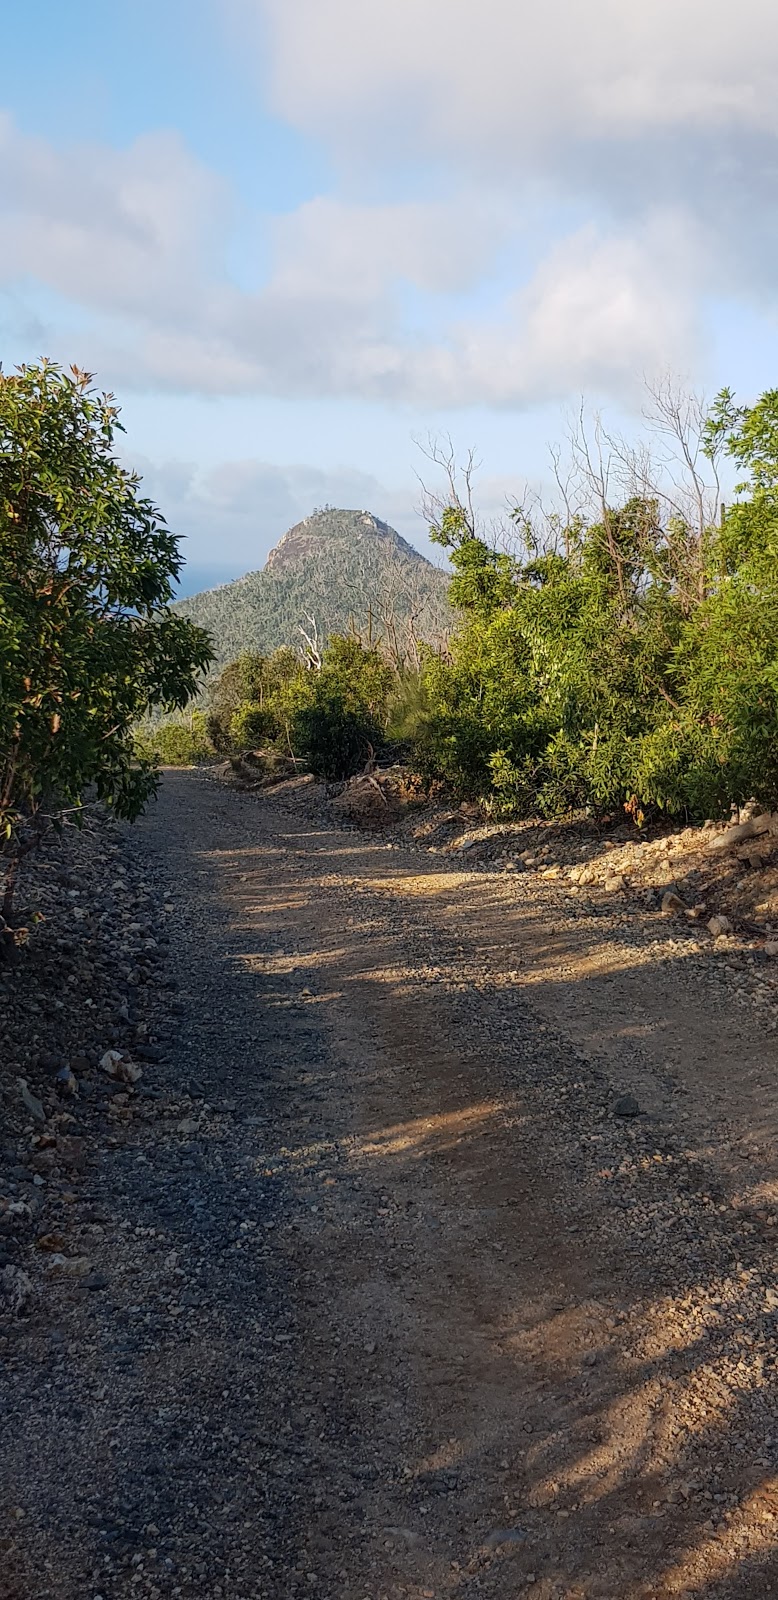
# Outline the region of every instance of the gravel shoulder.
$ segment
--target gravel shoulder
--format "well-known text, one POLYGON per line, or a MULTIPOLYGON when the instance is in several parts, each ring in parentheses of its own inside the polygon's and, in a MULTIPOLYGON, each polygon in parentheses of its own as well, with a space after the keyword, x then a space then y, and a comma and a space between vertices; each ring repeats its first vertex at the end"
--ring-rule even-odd
MULTIPOLYGON (((774 1042, 770 1007, 738 980, 756 950, 709 952, 690 929, 597 888, 584 899, 554 877, 465 870, 464 861, 334 826, 311 793, 239 795, 195 773, 166 774, 160 799, 137 828, 74 843, 85 900, 73 955, 45 935, 1 986, 4 1140, 0 1209, 0 1587, 4 1600, 124 1600, 128 1596, 278 1600, 307 1595, 341 1599, 638 1600, 680 1595, 745 1599, 778 1591, 778 1436, 774 1042), (144 1067, 136 1085, 111 1081, 98 1064, 110 1046, 144 1067), (78 1098, 61 1099, 52 1029, 79 1082, 78 1098), (18 1099, 17 1076, 42 1103, 43 1124, 18 1099), (57 1018, 36 999, 48 961, 57 1018), (82 971, 79 928, 89 930, 91 976, 82 971), (69 995, 57 961, 76 962, 69 995)), ((71 889, 60 884, 49 914, 53 931, 71 889)))

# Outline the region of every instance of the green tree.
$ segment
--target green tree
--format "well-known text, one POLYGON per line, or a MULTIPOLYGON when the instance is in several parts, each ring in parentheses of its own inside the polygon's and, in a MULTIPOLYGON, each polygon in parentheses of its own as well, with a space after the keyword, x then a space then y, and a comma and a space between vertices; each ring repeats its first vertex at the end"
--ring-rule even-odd
POLYGON ((553 814, 584 805, 602 812, 624 807, 638 817, 652 808, 695 815, 719 813, 750 798, 778 805, 778 392, 770 391, 754 407, 737 408, 726 391, 713 409, 705 441, 711 452, 726 448, 745 472, 735 500, 717 525, 699 529, 677 512, 664 516, 658 499, 637 497, 588 523, 580 517, 564 531, 563 553, 528 544, 522 560, 488 548, 456 501, 433 530, 450 551, 454 575, 450 590, 463 619, 446 656, 429 654, 424 669, 424 712, 416 731, 416 759, 421 771, 506 811, 553 814))
POLYGON ((383 743, 391 695, 397 681, 396 674, 377 647, 365 646, 355 637, 335 636, 325 650, 320 671, 308 671, 293 687, 290 708, 291 745, 315 775, 334 780, 344 779, 356 772, 383 743))
POLYGON ((281 647, 269 656, 256 652, 244 652, 233 662, 227 665, 208 691, 207 729, 214 747, 223 756, 283 740, 288 745, 289 708, 287 704, 289 688, 305 673, 301 657, 287 647, 281 647))
POLYGON ((0 827, 7 867, 3 915, 9 919, 17 862, 46 819, 61 817, 67 807, 78 817, 88 784, 124 818, 136 817, 157 783, 152 759, 136 755, 133 727, 150 708, 183 708, 213 655, 207 633, 168 609, 182 561, 178 542, 151 501, 141 496, 138 477, 121 466, 113 450, 119 415, 111 397, 93 390, 90 375, 44 363, 0 375, 0 827))
POLYGON ((175 716, 141 729, 136 735, 135 741, 137 754, 163 766, 188 766, 206 762, 214 758, 215 750, 208 736, 204 711, 194 708, 183 716, 175 716))

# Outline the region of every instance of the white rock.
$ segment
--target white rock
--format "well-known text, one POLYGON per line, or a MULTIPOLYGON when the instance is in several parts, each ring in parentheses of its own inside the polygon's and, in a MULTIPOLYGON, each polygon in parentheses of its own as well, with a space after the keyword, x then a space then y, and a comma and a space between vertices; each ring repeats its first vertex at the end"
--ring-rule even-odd
POLYGON ((123 1059, 122 1053, 113 1049, 108 1049, 101 1058, 99 1064, 100 1069, 110 1077, 115 1078, 119 1076, 118 1069, 123 1059))
POLYGON ((8 1264, 0 1273, 0 1290, 10 1303, 12 1309, 17 1315, 22 1313, 28 1301, 32 1299, 33 1293, 33 1284, 28 1275, 22 1269, 8 1264))
POLYGON ((133 1086, 140 1080, 143 1074, 143 1068, 130 1060, 121 1052, 112 1049, 105 1052, 99 1063, 100 1068, 113 1080, 133 1086))
POLYGON ((732 923, 726 916, 720 915, 715 915, 709 921, 707 925, 709 931, 715 938, 732 932, 732 923))
POLYGON ((81 1256, 67 1257, 60 1253, 50 1255, 48 1266, 50 1272, 65 1276, 78 1278, 86 1275, 91 1269, 91 1261, 86 1257, 81 1256))

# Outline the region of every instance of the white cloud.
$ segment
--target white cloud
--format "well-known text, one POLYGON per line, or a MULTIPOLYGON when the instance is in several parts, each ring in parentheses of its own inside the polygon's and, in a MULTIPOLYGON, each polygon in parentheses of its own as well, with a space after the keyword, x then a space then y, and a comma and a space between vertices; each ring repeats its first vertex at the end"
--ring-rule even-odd
POLYGON ((508 232, 509 222, 496 206, 471 193, 465 198, 467 227, 463 227, 463 200, 358 205, 323 196, 276 220, 272 230, 276 249, 277 279, 287 293, 322 293, 369 301, 385 292, 387 283, 400 277, 426 291, 452 293, 468 289, 489 266, 495 249, 508 232))
POLYGON ((5 281, 37 277, 61 294, 100 312, 181 320, 198 308, 228 222, 230 208, 228 185, 195 160, 174 132, 145 135, 124 152, 93 144, 60 150, 45 141, 22 134, 7 114, 0 113, 0 270, 5 281))
POLYGON ((267 393, 286 397, 338 395, 427 408, 480 404, 523 407, 592 387, 625 398, 643 373, 674 366, 699 373, 706 359, 705 299, 720 293, 772 307, 778 255, 772 191, 778 129, 778 12, 769 0, 744 0, 736 13, 696 0, 659 0, 641 9, 613 0, 479 0, 263 0, 231 0, 242 43, 259 27, 274 105, 294 125, 330 145, 340 186, 281 216, 252 219, 243 236, 262 234, 269 270, 256 292, 240 288, 229 271, 230 230, 238 210, 224 182, 201 165, 175 135, 148 135, 124 152, 93 146, 58 151, 0 119, 0 286, 6 284, 9 325, 47 313, 37 284, 77 311, 77 326, 48 307, 50 353, 92 366, 116 385, 205 393, 267 393))
POLYGON ((272 266, 263 289, 249 294, 231 281, 227 268, 229 198, 224 184, 195 160, 175 135, 146 136, 124 152, 93 146, 62 150, 22 134, 7 116, 0 118, 0 285, 6 289, 6 320, 15 327, 29 322, 37 285, 85 313, 74 333, 72 317, 38 316, 39 331, 52 354, 94 367, 117 383, 209 392, 340 393, 402 389, 402 333, 397 308, 397 286, 403 281, 426 293, 456 293, 471 287, 486 268, 505 224, 474 197, 469 230, 459 230, 457 204, 396 203, 362 207, 323 197, 281 217, 265 219, 272 266))
POLYGON ((231 10, 242 28, 262 23, 264 51, 276 107, 297 125, 332 138, 352 155, 385 143, 387 132, 417 155, 441 154, 518 169, 566 139, 618 138, 658 133, 733 128, 775 134, 778 129, 778 14, 771 0, 744 0, 736 7, 699 0, 654 0, 650 6, 628 5, 616 0, 480 0, 303 0, 233 0, 231 10))
POLYGON ((147 137, 125 152, 93 147, 61 152, 23 135, 5 118, 0 124, 0 276, 9 288, 8 316, 28 318, 36 296, 22 286, 36 281, 83 316, 48 314, 47 353, 91 367, 115 385, 214 393, 339 394, 428 407, 478 402, 523 405, 593 382, 622 390, 643 367, 664 364, 692 338, 686 287, 692 234, 680 221, 655 220, 632 235, 590 227, 550 251, 527 283, 486 308, 471 309, 467 296, 488 274, 496 249, 524 238, 514 209, 470 193, 455 200, 364 205, 323 197, 267 223, 272 268, 262 289, 250 294, 231 281, 226 268, 229 206, 223 186, 172 136, 147 137), (441 333, 407 325, 402 315, 402 285, 449 309, 441 333))

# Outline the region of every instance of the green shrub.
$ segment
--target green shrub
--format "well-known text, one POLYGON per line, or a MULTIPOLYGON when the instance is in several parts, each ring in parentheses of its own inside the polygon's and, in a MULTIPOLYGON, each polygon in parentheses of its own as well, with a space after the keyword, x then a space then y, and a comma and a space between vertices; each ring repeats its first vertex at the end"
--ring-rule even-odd
POLYGON ((355 773, 384 742, 386 721, 391 695, 396 683, 396 675, 377 648, 364 646, 355 638, 334 637, 325 651, 320 672, 308 671, 296 683, 291 707, 290 736, 293 749, 315 775, 334 780, 343 779, 355 773))
POLYGON ((300 706, 294 718, 292 736, 294 749, 315 776, 330 780, 345 780, 365 765, 372 751, 379 747, 382 739, 382 729, 364 709, 349 706, 341 686, 317 681, 307 704, 300 706))
POLYGON ((215 752, 206 730, 205 715, 199 711, 194 711, 184 719, 173 719, 164 721, 155 726, 141 731, 137 738, 137 747, 141 755, 161 766, 179 767, 196 765, 214 759, 215 752))
POLYGON ((262 707, 256 703, 248 701, 241 704, 233 714, 229 724, 230 746, 235 751, 244 751, 256 749, 262 745, 271 741, 278 736, 278 720, 270 707, 262 707))
POLYGON ((710 449, 723 443, 747 475, 720 525, 701 532, 676 516, 663 520, 656 500, 635 498, 589 525, 580 520, 565 531, 564 554, 530 551, 522 561, 491 549, 473 533, 471 520, 455 505, 443 517, 435 535, 449 550, 454 571, 450 595, 462 618, 446 656, 428 654, 423 666, 420 705, 411 734, 416 766, 425 778, 441 777, 463 795, 481 798, 499 813, 556 815, 583 806, 602 813, 626 808, 636 818, 655 811, 696 816, 719 815, 751 798, 778 807, 778 391, 770 391, 752 408, 736 408, 726 392, 714 407, 705 441, 710 449))
POLYGON ((287 740, 289 717, 289 694, 296 682, 305 676, 304 663, 292 650, 284 647, 268 657, 256 652, 245 652, 226 667, 208 690, 206 720, 208 736, 216 751, 223 755, 235 754, 268 743, 287 740))

